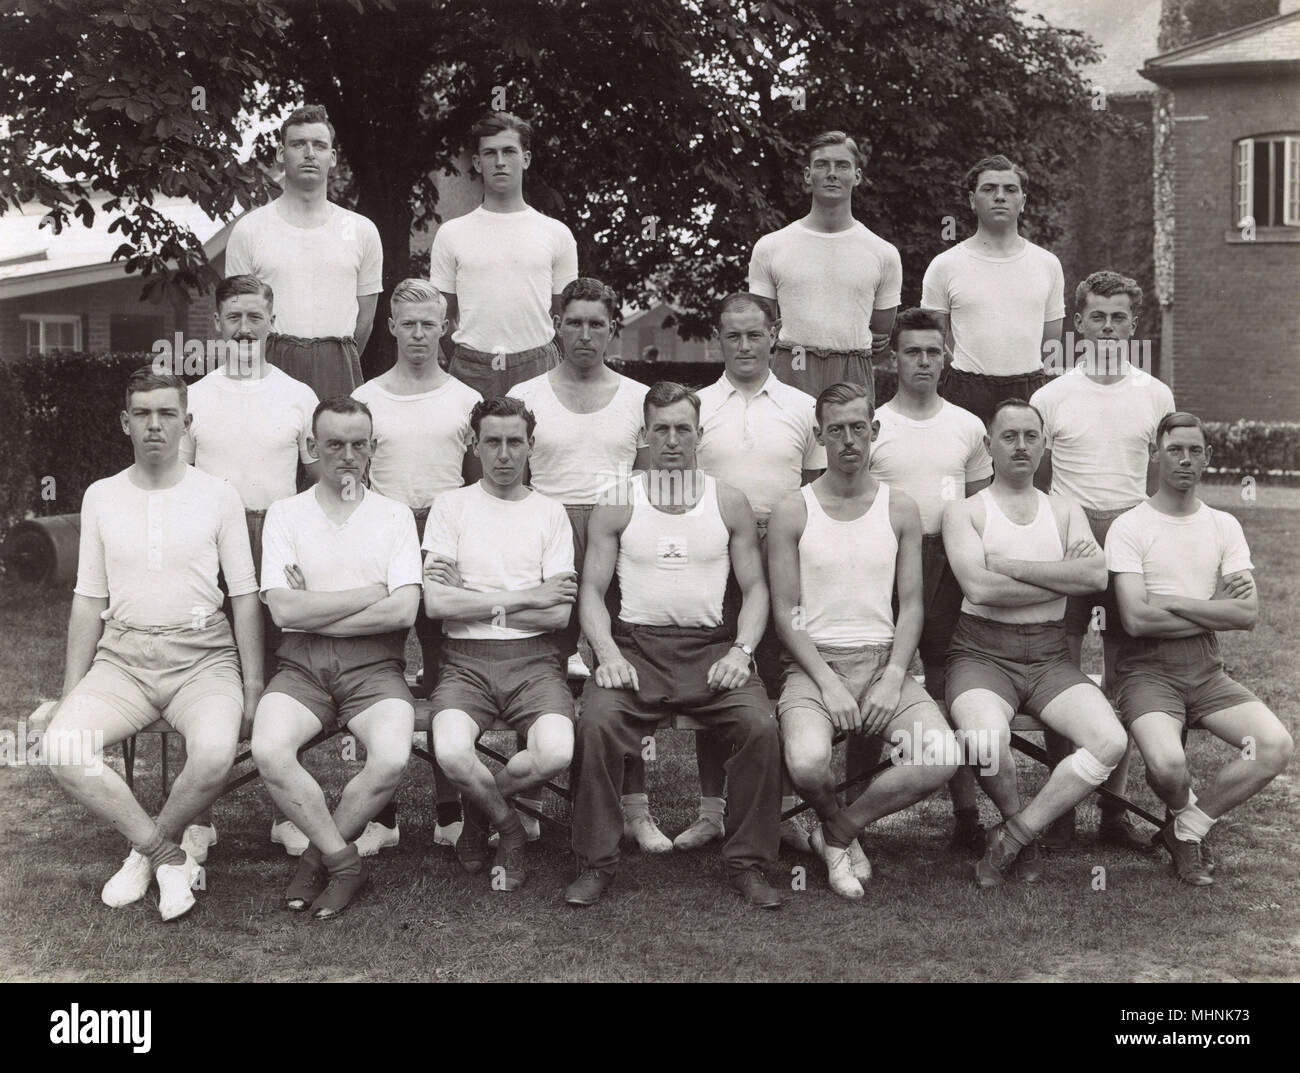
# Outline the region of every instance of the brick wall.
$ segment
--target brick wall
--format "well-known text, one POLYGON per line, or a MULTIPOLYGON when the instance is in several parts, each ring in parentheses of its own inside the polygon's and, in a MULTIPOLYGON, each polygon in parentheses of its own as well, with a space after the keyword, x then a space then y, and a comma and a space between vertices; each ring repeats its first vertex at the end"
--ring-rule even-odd
POLYGON ((1229 243, 1224 234, 1234 226, 1233 141, 1251 135, 1300 130, 1300 79, 1294 78, 1215 80, 1178 85, 1175 92, 1175 210, 1176 216, 1174 293, 1173 388, 1178 405, 1210 420, 1300 420, 1300 243, 1229 243))

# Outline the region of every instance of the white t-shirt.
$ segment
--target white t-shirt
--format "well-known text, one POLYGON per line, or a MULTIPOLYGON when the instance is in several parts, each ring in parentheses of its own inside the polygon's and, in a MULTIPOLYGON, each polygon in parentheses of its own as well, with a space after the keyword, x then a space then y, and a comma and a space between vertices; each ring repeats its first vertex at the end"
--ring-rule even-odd
POLYGON ((949 314, 954 347, 953 368, 991 376, 1017 375, 1042 369, 1042 339, 1044 323, 1064 318, 1064 276, 1057 256, 1026 240, 1021 251, 1009 257, 996 258, 974 251, 965 241, 937 255, 929 265, 923 279, 921 307, 949 314))
POLYGON ((312 416, 318 400, 312 388, 270 365, 266 376, 259 379, 231 378, 218 368, 188 388, 188 408, 193 420, 180 445, 180 458, 198 469, 228 481, 238 493, 246 510, 266 510, 273 501, 296 494, 297 463, 317 460, 308 447, 312 416))
POLYGON ((247 213, 235 223, 228 240, 225 265, 226 275, 251 274, 270 285, 274 293, 275 332, 305 338, 345 337, 354 335, 359 309, 357 298, 382 291, 382 247, 377 227, 365 217, 330 202, 331 216, 317 228, 300 228, 286 222, 272 202, 247 213))
POLYGON ((1052 492, 1066 494, 1091 510, 1113 510, 1132 506, 1145 498, 1149 443, 1154 442, 1159 420, 1175 409, 1172 391, 1163 382, 1136 368, 1115 384, 1100 384, 1087 377, 1079 367, 1052 380, 1033 394, 1030 401, 1043 415, 1047 449, 1052 452, 1052 492))
POLYGON ((375 448, 370 467, 371 488, 383 495, 415 509, 429 507, 438 493, 461 487, 464 455, 473 437, 468 416, 482 395, 452 376, 440 388, 414 395, 395 395, 373 379, 353 390, 352 396, 370 407, 374 421, 375 448))
POLYGON ((826 450, 817 443, 815 431, 815 401, 810 395, 786 384, 770 373, 760 392, 747 401, 724 375, 698 392, 702 432, 697 453, 697 465, 710 476, 744 493, 758 520, 765 521, 778 503, 801 486, 803 470, 826 469, 826 450))
MULTIPOLYGON (((489 494, 477 483, 439 495, 430 513, 422 546, 425 551, 455 560, 464 588, 474 592, 516 591, 534 588, 555 575, 574 572, 573 532, 563 505, 534 491, 519 500, 508 501, 489 494)), ((450 638, 501 640, 534 637, 547 631, 536 629, 516 629, 487 621, 473 622, 447 621, 444 628, 450 638)))
POLYGON ((984 443, 985 428, 976 415, 943 399, 942 407, 934 417, 921 421, 904 416, 889 402, 877 408, 874 414, 880 423, 879 435, 870 448, 870 471, 877 479, 910 496, 918 504, 924 533, 935 534, 941 530, 943 510, 948 502, 965 498, 965 484, 992 476, 992 461, 984 443))
POLYGON ((483 353, 515 353, 547 344, 556 335, 551 315, 552 297, 578 276, 576 241, 566 225, 529 207, 514 213, 490 212, 480 206, 469 213, 441 224, 435 236, 430 253, 430 282, 442 292, 455 294, 458 300, 458 323, 452 341, 483 353))
POLYGON ((1105 544, 1107 567, 1113 573, 1142 573, 1148 595, 1178 596, 1207 600, 1213 597, 1219 577, 1254 568, 1240 522, 1231 514, 1201 504, 1193 515, 1174 517, 1159 512, 1147 502, 1143 502, 1116 519, 1110 527, 1105 544))
POLYGON ((856 220, 849 229, 830 233, 812 231, 799 220, 760 238, 754 246, 748 273, 749 292, 779 301, 782 340, 830 349, 871 349, 870 320, 873 310, 890 310, 900 305, 902 280, 901 258, 896 247, 856 220))
POLYGON ((224 597, 218 586, 218 568, 224 574, 231 597, 258 591, 243 508, 236 490, 225 481, 187 466, 180 482, 165 490, 143 490, 130 481, 127 469, 92 484, 83 495, 76 593, 90 598, 108 598, 107 616, 131 627, 176 627, 198 624, 220 610, 224 597))
POLYGON ((643 401, 648 386, 621 375, 613 399, 599 411, 581 415, 566 408, 557 396, 546 373, 514 385, 507 394, 523 400, 536 417, 535 446, 530 461, 533 490, 565 504, 596 504, 603 494, 627 481, 642 441, 643 401))
POLYGON ((293 563, 301 569, 308 591, 334 592, 380 584, 386 585, 390 594, 402 586, 422 584, 421 560, 414 516, 406 506, 365 488, 360 503, 342 525, 336 525, 323 512, 314 487, 287 499, 274 502, 268 511, 263 531, 262 598, 272 589, 290 588, 283 569, 293 563))

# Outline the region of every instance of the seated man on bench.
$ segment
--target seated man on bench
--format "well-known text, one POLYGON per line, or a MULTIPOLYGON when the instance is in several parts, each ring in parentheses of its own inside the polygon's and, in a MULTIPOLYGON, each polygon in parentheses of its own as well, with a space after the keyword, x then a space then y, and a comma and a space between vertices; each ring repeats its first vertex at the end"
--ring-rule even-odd
POLYGON ((1143 756, 1149 784, 1174 815, 1154 839, 1170 852, 1179 879, 1197 887, 1213 883, 1214 862, 1206 839, 1215 821, 1265 788, 1287 766, 1293 750, 1292 738, 1274 713, 1254 694, 1225 674, 1216 631, 1254 628, 1259 610, 1250 554, 1240 522, 1232 515, 1206 506, 1195 492, 1211 453, 1199 418, 1177 411, 1161 419, 1150 451, 1157 464, 1159 485, 1154 495, 1115 520, 1106 538, 1106 552, 1126 633, 1117 664, 1117 707, 1143 756), (1192 790, 1182 738, 1184 727, 1202 726, 1240 752, 1220 770, 1200 797, 1192 790))
POLYGON ((102 901, 115 909, 138 901, 156 879, 162 919, 179 918, 195 904, 191 888, 200 873, 196 861, 176 843, 188 823, 220 795, 234 760, 241 724, 255 709, 262 688, 262 632, 250 546, 239 496, 229 484, 190 467, 179 458, 179 444, 190 422, 185 382, 145 366, 128 379, 122 427, 133 443, 134 465, 89 487, 83 497, 77 581, 70 619, 62 700, 47 732, 47 750, 63 741, 94 742, 92 756, 79 749, 52 770, 62 788, 127 838, 132 848, 121 869, 103 886, 102 901), (102 750, 135 734, 161 717, 184 736, 188 758, 156 820, 149 818, 119 774, 102 764, 102 750), (232 603, 234 631, 221 610, 218 570, 223 571, 232 603))
POLYGON ((700 425, 699 398, 680 384, 661 382, 651 387, 642 403, 651 469, 632 476, 610 503, 599 504, 591 514, 579 602, 580 621, 600 664, 584 688, 582 717, 579 722, 572 838, 581 873, 565 894, 570 905, 593 905, 616 873, 623 825, 621 801, 625 759, 640 753, 643 738, 668 711, 681 710, 719 730, 731 753, 726 765, 730 815, 722 851, 733 887, 752 905, 773 910, 783 904, 760 870, 774 862, 779 843, 780 745, 767 695, 753 668, 753 653, 765 629, 769 605, 754 516, 745 495, 707 475, 695 465, 700 425), (743 596, 735 638, 722 621, 724 593, 732 567, 743 596), (604 596, 616 569, 621 593, 621 612, 612 627, 604 596))
POLYGON ((949 648, 945 689, 951 719, 961 731, 996 744, 997 764, 979 772, 980 782, 1005 819, 988 832, 985 855, 975 867, 979 887, 999 887, 1012 872, 1027 883, 1041 880, 1041 853, 1037 839, 1051 822, 1086 798, 1119 765, 1128 739, 1105 696, 1070 659, 1064 624, 1067 596, 1095 592, 1105 587, 1105 561, 1079 504, 1061 495, 1045 495, 1031 483, 1045 448, 1042 416, 1027 402, 1009 398, 996 407, 985 436, 995 469, 992 484, 969 499, 951 502, 944 511, 943 532, 946 553, 964 593, 961 614, 949 648), (1078 750, 1057 764, 1041 791, 1022 809, 1010 743, 1009 720, 1023 709, 1076 745, 1078 750))
POLYGON ((455 849, 465 871, 477 873, 487 861, 490 826, 500 835, 493 871, 493 890, 513 891, 524 885, 526 831, 510 800, 536 789, 568 768, 573 752, 575 706, 566 680, 564 632, 576 597, 572 531, 563 505, 523 485, 525 468, 534 443, 535 417, 520 398, 500 396, 476 402, 469 417, 483 477, 477 483, 436 496, 425 531, 425 609, 430 618, 445 620, 446 635, 438 683, 431 697, 433 749, 436 761, 464 799, 464 825, 455 849), (501 719, 527 741, 494 776, 474 751, 479 736, 501 719))
POLYGON ((320 460, 319 481, 313 488, 269 506, 263 534, 262 593, 285 637, 278 652, 279 666, 258 706, 252 741, 253 758, 275 802, 311 840, 284 898, 291 911, 310 908, 318 920, 341 914, 366 881, 369 871, 354 841, 392 796, 409 759, 414 721, 413 700, 405 680, 404 640, 415 618, 420 592, 420 561, 415 519, 407 507, 364 487, 363 480, 373 449, 373 421, 366 404, 342 395, 321 402, 313 413, 311 448, 320 460), (323 732, 332 733, 342 724, 366 746, 366 765, 346 786, 332 817, 319 784, 299 763, 298 751, 323 732))

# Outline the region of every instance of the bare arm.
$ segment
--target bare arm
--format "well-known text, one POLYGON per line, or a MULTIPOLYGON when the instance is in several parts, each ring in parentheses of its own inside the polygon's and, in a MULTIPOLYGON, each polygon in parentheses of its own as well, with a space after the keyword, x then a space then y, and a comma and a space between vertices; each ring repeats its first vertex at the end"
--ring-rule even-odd
POLYGON ((65 659, 65 672, 62 693, 65 697, 86 674, 92 664, 95 651, 103 630, 104 622, 101 616, 108 606, 108 598, 94 598, 74 593, 70 614, 65 659))
POLYGON ((1140 573, 1124 572, 1114 574, 1117 601, 1124 630, 1132 637, 1180 638, 1194 636, 1206 631, 1165 609, 1149 604, 1144 576, 1140 573))
POLYGON ((801 469, 801 486, 808 484, 820 477, 826 470, 822 469, 812 470, 806 469, 801 469))
POLYGON ((918 508, 913 500, 902 493, 893 492, 890 501, 890 512, 898 543, 897 561, 895 579, 898 594, 899 604, 889 668, 898 672, 900 683, 907 671, 921 636, 924 616, 921 545, 921 522, 918 508))
POLYGON ((1044 359, 1049 359, 1055 354, 1059 354, 1062 337, 1064 317, 1044 322, 1042 334, 1040 357, 1044 359))
POLYGON ((990 485, 992 481, 992 476, 973 481, 969 481, 965 482, 964 489, 965 498, 969 498, 990 485))
POLYGON ((358 297, 358 314, 354 334, 354 338, 359 353, 364 351, 372 331, 379 295, 377 293, 358 297))
POLYGON ((1052 456, 1050 449, 1045 449, 1038 469, 1035 474, 1033 482, 1035 487, 1047 494, 1051 494, 1051 489, 1053 473, 1052 456))
POLYGON ((936 310, 926 310, 933 314, 940 323, 944 338, 945 353, 950 356, 953 352, 954 341, 951 329, 951 320, 950 313, 936 310))
POLYGON ((309 485, 313 485, 319 481, 319 472, 320 464, 318 460, 307 463, 302 463, 307 476, 309 485))
POLYGON ((1249 571, 1242 571, 1224 579, 1225 585, 1212 599, 1207 600, 1176 596, 1154 596, 1149 599, 1154 606, 1165 610, 1206 630, 1252 630, 1258 622, 1258 594, 1249 571))
POLYGON ((738 619, 736 639, 755 648, 762 639, 768 619, 769 607, 769 595, 764 575, 755 519, 747 500, 738 490, 719 484, 718 493, 720 511, 730 533, 729 549, 732 568, 741 591, 742 601, 738 619))
POLYGON ((1007 575, 987 569, 980 533, 975 527, 971 512, 978 500, 949 503, 945 510, 942 528, 945 550, 954 574, 966 596, 972 603, 1010 608, 1030 606, 1059 598, 1056 592, 1016 580, 1007 575))
POLYGON ((650 462, 649 447, 640 447, 637 450, 633 465, 633 471, 644 471, 649 469, 650 462))
POLYGON ((377 584, 335 592, 308 591, 304 588, 275 588, 266 592, 266 601, 274 621, 278 627, 316 633, 320 627, 356 613, 387 597, 387 586, 377 584))
POLYGON ((872 339, 871 348, 871 357, 873 362, 883 361, 889 355, 889 338, 897 311, 897 306, 885 310, 873 309, 870 319, 870 330, 872 339))
POLYGON ((400 587, 384 598, 355 613, 317 628, 314 632, 325 636, 348 637, 380 634, 409 629, 414 623, 419 603, 420 587, 413 584, 400 587))
POLYGON ((446 318, 447 328, 439 341, 439 347, 443 355, 449 363, 455 347, 452 337, 454 332, 458 326, 458 301, 455 293, 447 292, 440 292, 446 304, 446 318))
POLYGON ((593 648, 598 661, 594 679, 598 687, 640 689, 635 669, 622 654, 613 639, 609 612, 605 604, 606 593, 615 571, 621 533, 631 519, 632 509, 629 505, 597 505, 589 517, 586 552, 583 564, 578 604, 581 629, 593 648))

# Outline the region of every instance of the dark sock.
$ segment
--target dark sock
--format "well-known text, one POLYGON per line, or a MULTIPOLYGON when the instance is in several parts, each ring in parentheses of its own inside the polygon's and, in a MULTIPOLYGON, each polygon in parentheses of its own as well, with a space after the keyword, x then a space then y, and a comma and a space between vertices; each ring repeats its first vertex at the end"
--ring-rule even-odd
POLYGON ((183 865, 185 861, 185 853, 178 844, 165 837, 156 827, 154 834, 147 842, 133 846, 139 853, 149 859, 151 871, 164 865, 183 865))
POLYGON ((436 822, 438 826, 446 827, 462 820, 463 812, 459 801, 452 802, 440 802, 436 804, 436 822))
POLYGON ((978 826, 979 818, 978 808, 959 808, 953 810, 953 815, 958 826, 978 826))
POLYGON ((355 843, 349 842, 344 849, 333 853, 321 853, 321 859, 331 876, 340 875, 347 876, 354 875, 361 869, 361 858, 355 843))
POLYGON ((842 810, 833 815, 822 819, 823 837, 827 845, 842 849, 847 847, 856 837, 857 831, 846 817, 842 810))
POLYGON ((511 806, 506 818, 494 824, 500 835, 501 846, 510 845, 521 846, 526 843, 526 833, 517 813, 511 806))
POLYGON ((1020 848, 1024 848, 1032 842, 1037 835, 1019 819, 1020 814, 1018 813, 1005 820, 1004 827, 1009 839, 1020 848))
POLYGON ((397 808, 395 800, 391 800, 374 816, 374 822, 377 822, 390 829, 396 828, 398 824, 397 813, 397 808))

